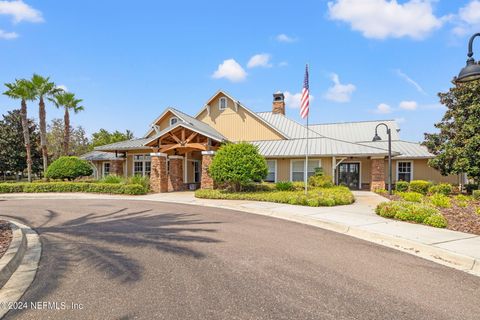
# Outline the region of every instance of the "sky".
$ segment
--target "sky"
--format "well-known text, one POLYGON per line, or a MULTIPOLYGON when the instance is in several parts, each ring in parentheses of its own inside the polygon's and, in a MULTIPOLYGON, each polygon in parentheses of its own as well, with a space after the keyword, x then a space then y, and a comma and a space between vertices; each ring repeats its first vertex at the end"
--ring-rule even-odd
MULTIPOLYGON (((271 111, 272 94, 277 91, 285 92, 288 116, 300 122, 299 102, 306 63, 310 68, 310 88, 311 96, 310 123, 323 123, 387 119, 396 119, 400 124, 402 140, 423 141, 423 132, 434 132, 434 124, 442 118, 445 108, 439 104, 437 93, 447 91, 453 78, 465 64, 468 38, 472 33, 480 31, 480 0, 432 0, 388 1, 384 0, 224 1, 121 1, 99 0, 65 1, 44 0, 0 1, 0 83, 12 82, 17 78, 29 78, 34 72, 48 77, 83 100, 85 111, 72 116, 73 125, 82 125, 90 135, 101 128, 112 130, 132 130, 137 137, 143 136, 151 122, 167 107, 173 106, 194 116, 217 90, 223 89, 254 111, 271 111)), ((0 100, 0 114, 19 107, 19 103, 1 95, 0 100)), ((47 119, 62 117, 62 112, 48 104, 47 119)), ((38 105, 31 101, 28 106, 30 117, 38 117, 38 105)))

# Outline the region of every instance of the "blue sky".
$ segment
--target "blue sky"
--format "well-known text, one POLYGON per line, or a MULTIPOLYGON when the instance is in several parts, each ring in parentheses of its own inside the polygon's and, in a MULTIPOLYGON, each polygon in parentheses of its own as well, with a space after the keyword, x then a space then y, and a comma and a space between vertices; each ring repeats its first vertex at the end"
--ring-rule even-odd
MULTIPOLYGON (((29 77, 35 72, 49 77, 84 100, 85 111, 72 117, 73 125, 82 125, 89 134, 101 128, 134 130, 135 136, 142 136, 150 123, 168 106, 174 106, 190 114, 196 114, 209 97, 219 89, 225 90, 255 111, 271 110, 272 92, 279 90, 287 93, 288 115, 299 120, 298 95, 302 86, 305 62, 310 64, 310 88, 312 96, 310 122, 315 123, 381 119, 399 119, 403 139, 421 142, 424 132, 433 130, 433 124, 442 118, 444 110, 438 103, 437 92, 447 90, 453 77, 465 63, 467 38, 475 31, 480 31, 480 0, 400 1, 371 0, 303 1, 164 1, 79 1, 27 0, 22 1, 0 1, 0 83, 11 82, 16 78, 29 77)), ((0 112, 18 107, 19 103, 2 96, 0 100, 0 112)), ((47 118, 61 117, 62 113, 50 106, 47 118)), ((36 117, 38 112, 36 103, 29 103, 30 115, 36 117)))

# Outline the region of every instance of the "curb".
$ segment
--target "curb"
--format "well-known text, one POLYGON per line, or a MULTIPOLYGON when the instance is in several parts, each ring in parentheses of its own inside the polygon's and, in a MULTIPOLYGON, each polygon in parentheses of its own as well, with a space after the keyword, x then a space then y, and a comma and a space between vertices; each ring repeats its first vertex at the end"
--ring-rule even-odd
POLYGON ((9 221, 12 229, 12 241, 7 251, 0 260, 0 319, 10 310, 9 305, 18 301, 23 295, 35 278, 41 254, 41 245, 38 234, 32 229, 25 225, 15 221, 9 221))

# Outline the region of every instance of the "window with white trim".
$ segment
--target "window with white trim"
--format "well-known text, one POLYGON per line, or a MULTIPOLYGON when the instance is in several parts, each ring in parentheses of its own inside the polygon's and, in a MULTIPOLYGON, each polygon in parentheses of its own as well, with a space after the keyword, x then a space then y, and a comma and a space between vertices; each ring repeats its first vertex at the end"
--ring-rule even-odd
POLYGON ((408 161, 409 162, 404 161, 406 162, 397 162, 397 181, 405 181, 410 182, 412 179, 412 162, 408 161))
POLYGON ((151 168, 151 157, 148 155, 144 154, 140 154, 138 155, 134 155, 133 171, 133 175, 148 176, 150 176, 151 168))
POLYGON ((276 160, 267 160, 266 163, 267 163, 268 171, 267 178, 266 176, 265 181, 270 182, 276 182, 276 160))
POLYGON ((110 163, 108 162, 104 162, 103 165, 103 176, 108 176, 110 173, 110 163))
MULTIPOLYGON (((292 160, 291 163, 291 180, 294 181, 304 181, 305 160, 292 160)), ((320 161, 318 160, 309 160, 308 163, 307 173, 307 177, 313 176, 315 173, 315 169, 319 167, 320 167, 320 161)))
POLYGON ((225 97, 221 97, 219 100, 219 110, 225 110, 227 107, 227 98, 225 97))
POLYGON ((171 126, 175 125, 178 121, 178 118, 176 117, 171 117, 169 123, 170 123, 170 127, 171 126))

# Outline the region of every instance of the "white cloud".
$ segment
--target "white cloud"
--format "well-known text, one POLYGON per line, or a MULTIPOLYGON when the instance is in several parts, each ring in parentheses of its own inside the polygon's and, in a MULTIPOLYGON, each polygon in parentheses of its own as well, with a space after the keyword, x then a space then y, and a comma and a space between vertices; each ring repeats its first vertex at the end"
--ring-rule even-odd
MULTIPOLYGON (((285 99, 285 103, 287 107, 296 109, 300 108, 302 94, 300 93, 291 93, 287 91, 285 92, 284 93, 285 99)), ((309 99, 310 105, 314 99, 314 96, 310 94, 309 99)))
POLYGON ((9 15, 13 17, 13 22, 18 23, 24 21, 38 23, 44 21, 42 14, 39 10, 35 9, 22 1, 18 0, 19 1, 0 1, 0 15, 9 15))
POLYGON ((218 67, 216 71, 213 73, 212 77, 216 79, 225 78, 233 82, 238 82, 242 81, 246 79, 247 75, 246 71, 233 59, 228 59, 223 61, 218 67))
POLYGON ((331 80, 333 81, 334 85, 328 89, 324 96, 325 99, 336 102, 342 103, 349 102, 353 93, 356 89, 356 86, 352 84, 341 84, 339 78, 338 74, 333 73, 331 76, 331 80))
POLYGON ((417 91, 425 95, 427 95, 427 94, 423 88, 414 80, 404 73, 399 69, 396 70, 397 75, 403 79, 408 83, 415 87, 417 91))
POLYGON ((287 43, 291 43, 297 41, 297 39, 295 38, 282 33, 282 34, 277 35, 275 39, 279 42, 287 43))
POLYGON ((387 114, 392 113, 392 109, 389 105, 384 103, 380 103, 377 107, 374 112, 380 114, 387 114))
POLYGON ((408 37, 415 39, 421 39, 426 37, 430 32, 441 27, 446 17, 441 18, 434 16, 431 1, 427 0, 412 0, 400 3, 395 0, 390 1, 384 0, 336 0, 328 2, 328 9, 330 18, 334 20, 338 20, 346 22, 350 24, 352 29, 359 31, 367 38, 382 39, 391 37, 395 38, 408 37))
POLYGON ((466 5, 466 6, 459 9, 459 14, 458 14, 460 19, 465 22, 472 25, 480 24, 480 1, 476 0, 473 0, 466 5))
POLYGON ((59 89, 61 89, 66 92, 68 91, 68 88, 64 85, 57 85, 56 87, 59 89))
POLYGON ((399 105, 400 109, 414 111, 412 110, 416 110, 418 107, 418 103, 415 101, 401 101, 399 105))
POLYGON ((271 55, 269 54, 264 53, 262 54, 257 54, 251 57, 248 62, 247 65, 248 68, 263 67, 272 67, 272 65, 270 63, 271 55))
POLYGON ((18 34, 14 32, 7 32, 5 31, 0 29, 0 39, 9 40, 10 40, 14 39, 18 37, 18 34))

